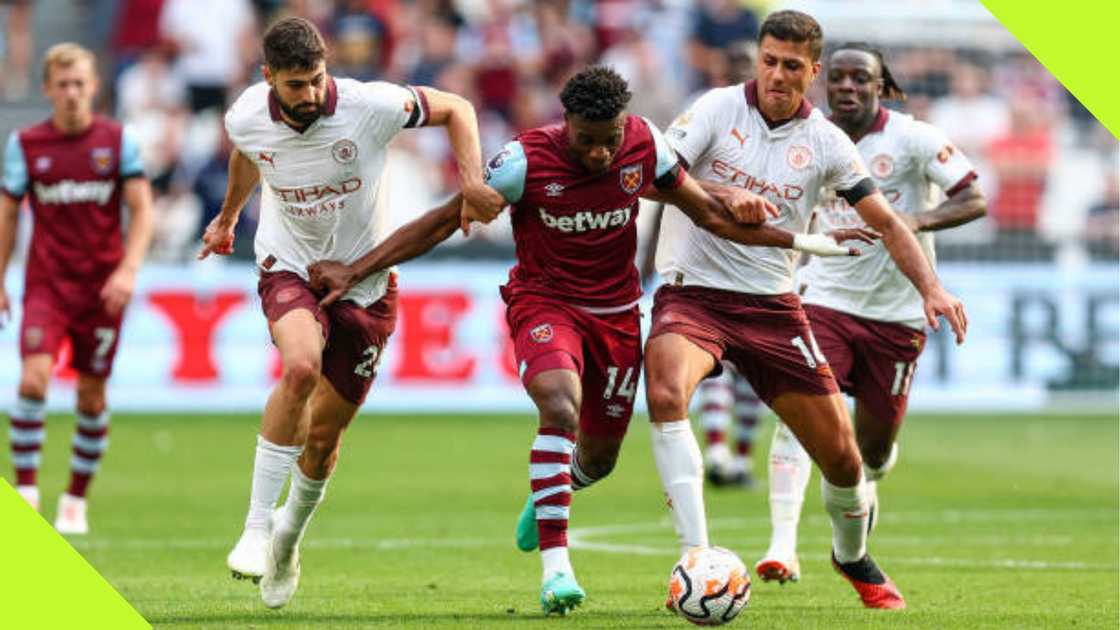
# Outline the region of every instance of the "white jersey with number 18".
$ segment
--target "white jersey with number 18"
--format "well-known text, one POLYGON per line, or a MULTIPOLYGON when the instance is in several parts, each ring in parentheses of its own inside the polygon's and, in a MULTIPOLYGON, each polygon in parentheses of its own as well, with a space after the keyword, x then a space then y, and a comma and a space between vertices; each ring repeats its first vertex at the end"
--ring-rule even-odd
MULTIPOLYGON (((261 214, 255 241, 256 264, 264 271, 292 271, 307 280, 306 266, 319 260, 334 260, 349 264, 369 251, 386 236, 390 225, 383 175, 389 142, 401 129, 423 125, 427 119, 427 106, 421 91, 383 82, 364 83, 348 79, 329 79, 321 116, 303 131, 291 127, 282 119, 280 105, 267 83, 261 82, 246 89, 225 116, 226 129, 237 150, 256 164, 261 176, 261 214)), ((387 290, 388 270, 368 276, 343 297, 365 307, 381 298, 387 290)))
MULTIPOLYGON (((792 119, 772 129, 758 108, 755 82, 710 90, 674 122, 665 135, 670 145, 688 164, 692 177, 740 187, 764 196, 781 210, 780 216, 767 224, 797 233, 805 232, 823 188, 858 197, 872 192, 866 170, 852 141, 805 99, 792 119)), ((696 285, 758 295, 773 295, 793 292, 796 252, 787 249, 745 246, 719 237, 694 225, 679 209, 669 207, 663 218, 656 260, 657 269, 666 282, 696 285)))
MULTIPOLYGON (((977 176, 971 163, 937 128, 904 114, 882 108, 871 130, 857 141, 857 146, 877 186, 896 211, 909 214, 925 211, 935 206, 940 189, 952 194, 968 185, 977 176)), ((880 241, 873 246, 861 245, 862 255, 858 257, 813 258, 799 274, 799 282, 806 286, 802 301, 878 321, 900 323, 920 330, 926 325, 921 296, 898 268, 880 241)), ((866 226, 855 211, 844 199, 826 193, 818 210, 818 232, 866 226)), ((915 235, 931 264, 935 262, 933 233, 925 232, 915 235)))

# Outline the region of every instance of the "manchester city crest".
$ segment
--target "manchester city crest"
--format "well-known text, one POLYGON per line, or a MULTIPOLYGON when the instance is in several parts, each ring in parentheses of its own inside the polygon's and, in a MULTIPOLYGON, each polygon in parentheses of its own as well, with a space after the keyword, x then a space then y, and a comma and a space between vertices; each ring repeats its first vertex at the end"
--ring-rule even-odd
POLYGON ((338 162, 342 164, 348 164, 352 162, 356 159, 358 152, 356 144, 352 141, 348 139, 341 139, 332 144, 331 151, 332 157, 338 162))

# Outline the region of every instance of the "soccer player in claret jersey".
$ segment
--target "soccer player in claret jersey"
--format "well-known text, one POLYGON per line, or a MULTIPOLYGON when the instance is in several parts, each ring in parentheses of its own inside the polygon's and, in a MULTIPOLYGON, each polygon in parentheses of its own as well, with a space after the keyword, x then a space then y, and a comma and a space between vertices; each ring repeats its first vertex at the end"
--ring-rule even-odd
POLYGON ((35 222, 26 265, 20 344, 22 363, 17 402, 10 413, 12 454, 18 493, 38 510, 39 492, 36 479, 45 432, 45 400, 53 362, 63 343, 69 340, 77 381, 77 425, 74 437, 69 488, 60 497, 54 527, 63 534, 87 534, 86 493, 108 444, 109 415, 105 387, 113 366, 125 307, 131 299, 137 272, 150 242, 152 227, 151 190, 143 172, 137 139, 118 122, 93 113, 93 103, 98 87, 94 54, 72 42, 49 48, 45 56, 43 92, 53 105, 50 119, 11 134, 4 153, 3 193, 0 197, 0 327, 11 308, 2 280, 14 246, 20 203, 27 195, 35 222), (123 205, 129 206, 127 239, 122 236, 123 205))
MULTIPOLYGON (((879 514, 876 486, 897 462, 898 447, 895 439, 905 413, 908 394, 917 360, 925 344, 922 298, 891 259, 886 248, 876 245, 859 258, 841 261, 814 259, 799 273, 805 311, 816 339, 841 389, 855 398, 855 435, 863 461, 872 527, 879 514)), ((883 107, 879 100, 905 98, 878 50, 862 43, 844 44, 831 55, 826 76, 831 119, 854 141, 871 175, 907 227, 916 234, 924 256, 934 261, 933 232, 961 225, 985 215, 987 203, 975 182, 976 173, 968 159, 936 127, 883 107), (946 192, 947 200, 937 204, 931 184, 946 192)), ((763 579, 786 580, 798 573, 796 546, 798 521, 811 468, 810 457, 784 425, 779 424, 770 453, 770 500, 773 528, 770 547, 756 568, 763 579)), ((821 230, 864 227, 864 221, 841 196, 828 195, 817 209, 821 230)))
MULTIPOLYGON (((525 552, 540 547, 543 567, 540 600, 545 613, 566 613, 586 597, 576 580, 568 555, 566 535, 572 491, 589 486, 607 476, 614 466, 631 416, 641 360, 638 301, 641 291, 634 260, 637 246, 636 219, 639 197, 663 199, 679 205, 691 222, 740 243, 803 249, 825 255, 848 255, 854 252, 821 234, 807 240, 780 229, 757 225, 776 208, 746 190, 727 191, 726 202, 716 201, 684 173, 659 130, 645 119, 625 113, 630 96, 626 82, 609 68, 589 67, 568 80, 560 97, 565 109, 565 124, 526 131, 488 162, 485 179, 512 205, 511 215, 518 262, 502 292, 521 378, 539 413, 539 428, 529 454, 530 495, 517 526, 517 544, 525 552)), ((407 224, 354 266, 325 261, 311 268, 312 281, 335 295, 372 271, 415 257, 449 236, 460 222, 454 201, 407 224)))
POLYGON ((262 187, 262 208, 255 243, 262 306, 284 369, 265 407, 254 462, 249 510, 243 534, 226 560, 235 577, 259 578, 263 603, 274 608, 286 605, 296 590, 300 573, 299 544, 336 464, 342 434, 366 396, 382 352, 396 322, 395 276, 388 270, 367 276, 328 307, 322 307, 307 282, 307 266, 321 256, 350 262, 381 240, 389 220, 382 179, 389 142, 399 131, 427 125, 446 126, 458 162, 467 204, 463 214, 493 216, 501 210, 501 196, 482 183, 479 139, 473 107, 463 99, 437 90, 332 78, 326 71, 324 41, 313 25, 300 18, 288 18, 271 25, 263 39, 264 81, 245 89, 225 117, 226 128, 236 148, 230 159, 230 179, 222 211, 205 230, 200 258, 230 252, 239 211, 259 180, 262 187), (285 505, 274 513, 273 509, 289 476, 293 479, 285 505))
MULTIPOLYGON (((720 359, 732 360, 762 399, 789 426, 822 470, 822 498, 833 525, 832 557, 835 568, 855 587, 866 607, 899 609, 905 605, 901 594, 866 553, 868 507, 859 451, 844 403, 824 355, 817 346, 793 286, 794 258, 786 252, 765 248, 745 248, 692 227, 681 214, 669 208, 661 226, 657 266, 666 283, 656 294, 652 328, 646 347, 647 396, 653 424, 653 453, 682 547, 708 546, 699 448, 688 422, 688 403, 698 382, 718 369, 720 359)), ((946 316, 961 343, 965 333, 964 306, 942 288, 913 234, 877 190, 851 140, 810 104, 803 95, 820 70, 821 29, 812 17, 794 10, 772 13, 761 26, 756 81, 708 91, 666 133, 669 142, 695 175, 760 192, 782 208, 773 225, 804 232, 823 188, 847 200, 866 224, 881 234, 885 249, 922 296, 926 321, 936 328, 938 315, 946 316)))

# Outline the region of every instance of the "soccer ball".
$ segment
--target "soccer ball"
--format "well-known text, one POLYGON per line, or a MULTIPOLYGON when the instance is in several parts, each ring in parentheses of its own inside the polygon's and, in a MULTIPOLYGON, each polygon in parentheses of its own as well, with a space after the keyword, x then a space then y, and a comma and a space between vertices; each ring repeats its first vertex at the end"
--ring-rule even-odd
POLYGON ((674 567, 670 576, 668 607, 687 620, 697 625, 717 626, 733 620, 748 603, 751 583, 749 574, 743 562, 735 553, 720 547, 695 547, 688 550, 674 567))

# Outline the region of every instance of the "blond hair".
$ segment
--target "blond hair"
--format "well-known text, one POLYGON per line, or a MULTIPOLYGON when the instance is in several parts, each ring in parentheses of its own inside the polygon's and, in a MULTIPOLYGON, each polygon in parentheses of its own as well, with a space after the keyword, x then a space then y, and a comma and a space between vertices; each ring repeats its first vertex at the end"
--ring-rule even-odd
POLYGON ((96 73, 96 59, 94 54, 89 50, 77 44, 70 42, 63 42, 50 47, 45 54, 43 68, 43 83, 49 82, 50 72, 53 67, 68 67, 82 60, 88 61, 92 70, 96 73))

